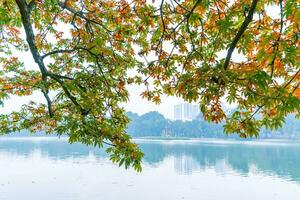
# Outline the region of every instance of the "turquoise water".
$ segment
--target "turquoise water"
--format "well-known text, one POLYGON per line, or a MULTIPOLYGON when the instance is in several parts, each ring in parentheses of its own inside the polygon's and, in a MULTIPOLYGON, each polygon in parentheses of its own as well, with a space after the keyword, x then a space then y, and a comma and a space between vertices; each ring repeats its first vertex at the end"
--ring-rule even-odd
POLYGON ((109 200, 171 200, 182 199, 195 200, 204 199, 241 200, 279 199, 298 200, 300 196, 300 143, 282 141, 246 142, 202 140, 172 141, 162 141, 136 140, 143 150, 145 154, 142 173, 137 173, 132 170, 126 170, 111 163, 104 151, 79 144, 69 145, 65 139, 41 138, 0 138, 0 200, 7 200, 94 200, 98 199, 109 200))

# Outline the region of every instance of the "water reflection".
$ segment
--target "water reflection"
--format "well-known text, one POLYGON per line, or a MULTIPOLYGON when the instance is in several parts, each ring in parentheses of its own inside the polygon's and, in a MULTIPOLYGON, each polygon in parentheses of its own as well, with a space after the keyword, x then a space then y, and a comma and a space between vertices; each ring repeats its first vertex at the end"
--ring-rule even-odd
POLYGON ((146 155, 144 160, 149 163, 155 163, 163 161, 167 156, 175 156, 175 161, 174 166, 178 172, 185 173, 191 173, 196 170, 210 168, 214 168, 221 173, 225 173, 229 167, 235 171, 243 175, 247 175, 253 166, 260 172, 267 174, 273 174, 294 181, 300 181, 300 145, 254 145, 232 144, 207 144, 203 143, 197 144, 174 144, 170 145, 162 144, 145 144, 145 143, 140 146, 144 149, 146 155))
MULTIPOLYGON (((232 171, 241 175, 246 176, 254 170, 255 172, 270 176, 276 176, 294 182, 300 182, 300 145, 294 144, 282 144, 248 145, 236 143, 225 143, 215 144, 199 142, 144 142, 138 142, 145 154, 144 164, 153 167, 159 166, 167 159, 172 157, 174 161, 174 168, 177 173, 182 174, 189 174, 208 169, 213 169, 220 175, 228 173, 232 171)), ((66 140, 45 139, 37 140, 2 139, 0 141, 0 155, 14 155, 28 157, 35 153, 34 152, 39 151, 42 156, 46 156, 55 160, 61 160, 71 158, 76 158, 87 157, 93 154, 99 160, 108 159, 108 156, 103 149, 92 148, 79 144, 75 144, 69 145, 66 140)))

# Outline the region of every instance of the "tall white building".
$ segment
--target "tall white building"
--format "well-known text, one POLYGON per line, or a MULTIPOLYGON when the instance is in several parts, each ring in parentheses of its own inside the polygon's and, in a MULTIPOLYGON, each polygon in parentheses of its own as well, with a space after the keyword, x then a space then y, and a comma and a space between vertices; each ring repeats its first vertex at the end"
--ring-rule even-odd
POLYGON ((189 103, 182 103, 174 106, 174 118, 175 120, 190 121, 196 118, 199 113, 200 113, 199 106, 197 105, 193 105, 189 103))

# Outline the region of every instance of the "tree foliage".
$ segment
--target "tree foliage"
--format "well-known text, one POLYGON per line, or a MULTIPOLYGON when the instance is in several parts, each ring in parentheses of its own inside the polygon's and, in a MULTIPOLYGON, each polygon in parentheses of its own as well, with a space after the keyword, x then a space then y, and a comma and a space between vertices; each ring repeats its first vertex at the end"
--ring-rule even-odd
POLYGON ((144 113, 146 114, 139 116, 136 114, 131 112, 127 112, 126 114, 130 120, 130 121, 127 127, 127 132, 134 137, 156 136, 161 136, 168 123, 168 122, 164 117, 163 115, 155 111, 151 111, 153 112, 144 113))
POLYGON ((120 104, 127 101, 129 96, 126 86, 132 84, 141 84, 146 86, 141 96, 156 103, 160 103, 162 94, 177 96, 189 101, 194 101, 199 104, 206 120, 216 122, 226 121, 224 128, 227 133, 237 133, 242 137, 257 136, 261 127, 278 128, 283 124, 285 116, 290 113, 300 114, 300 90, 299 41, 300 17, 299 0, 246 0, 238 1, 220 0, 155 0, 34 0, 1 0, 0 5, 0 103, 13 95, 28 96, 37 91, 43 92, 45 103, 32 102, 23 106, 20 111, 0 116, 0 124, 1 134, 24 129, 35 131, 42 130, 59 134, 68 133, 71 142, 81 142, 98 146, 108 142, 112 161, 134 167, 139 171, 142 154, 137 146, 130 141, 130 137, 124 131, 129 120, 120 104), (30 52, 37 66, 25 66, 16 52, 30 52), (222 99, 237 105, 236 111, 228 117, 221 105, 222 99), (128 69, 134 69, 138 72, 134 75, 128 74, 128 69), (278 16, 273 16, 274 12, 269 10, 278 10, 278 16))

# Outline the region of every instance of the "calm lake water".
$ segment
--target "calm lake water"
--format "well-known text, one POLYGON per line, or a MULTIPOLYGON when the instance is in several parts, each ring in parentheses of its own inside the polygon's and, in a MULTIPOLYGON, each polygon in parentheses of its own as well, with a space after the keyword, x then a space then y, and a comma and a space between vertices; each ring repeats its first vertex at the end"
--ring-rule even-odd
POLYGON ((259 142, 199 141, 157 141, 137 140, 145 154, 142 173, 137 173, 132 170, 125 170, 112 164, 103 150, 92 148, 79 144, 69 145, 65 139, 37 138, 25 139, 7 138, 0 138, 0 200, 7 200, 112 200, 175 200, 179 199, 196 200, 220 200, 296 200, 300 199, 300 143, 282 142, 259 142))

